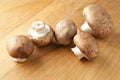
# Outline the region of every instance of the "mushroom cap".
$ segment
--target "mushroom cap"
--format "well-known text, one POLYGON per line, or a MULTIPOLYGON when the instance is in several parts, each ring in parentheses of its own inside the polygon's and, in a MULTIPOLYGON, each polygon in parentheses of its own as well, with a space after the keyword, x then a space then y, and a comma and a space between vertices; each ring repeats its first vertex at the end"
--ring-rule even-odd
POLYGON ((97 42, 93 36, 85 32, 80 32, 82 33, 79 33, 75 35, 73 40, 75 44, 85 56, 88 60, 90 60, 96 57, 99 52, 99 47, 97 42))
POLYGON ((91 34, 97 37, 103 37, 103 38, 107 36, 111 33, 113 24, 111 17, 105 9, 101 6, 97 4, 93 4, 86 6, 83 10, 83 14, 89 26, 92 28, 93 32, 91 34))
POLYGON ((49 44, 52 40, 53 36, 53 29, 47 24, 41 21, 37 21, 33 23, 31 28, 28 32, 28 36, 33 42, 33 43, 39 47, 45 46, 49 44), (34 33, 35 31, 35 35, 34 33), (36 36, 36 34, 37 34, 37 35, 36 36))
POLYGON ((24 58, 28 58, 32 53, 34 49, 34 46, 31 40, 27 37, 23 35, 19 35, 14 37, 13 37, 8 40, 7 45, 7 50, 10 56, 14 58, 22 58, 20 59, 24 58))
POLYGON ((71 43, 74 36, 77 32, 77 28, 75 24, 72 20, 68 19, 64 19, 62 20, 56 25, 55 32, 55 37, 57 42, 62 45, 67 45, 71 43))

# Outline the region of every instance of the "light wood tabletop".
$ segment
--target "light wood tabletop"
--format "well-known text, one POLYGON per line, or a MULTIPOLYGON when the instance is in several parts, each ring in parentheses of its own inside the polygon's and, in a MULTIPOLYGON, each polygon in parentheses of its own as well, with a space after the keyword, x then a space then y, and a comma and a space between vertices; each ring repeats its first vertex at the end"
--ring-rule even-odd
POLYGON ((0 80, 120 80, 120 0, 0 0, 0 80), (103 39, 97 39, 97 41, 99 45, 100 50, 99 54, 97 58, 91 61, 82 61, 78 60, 71 50, 72 45, 66 46, 59 46, 59 47, 53 44, 52 43, 45 47, 39 48, 35 48, 34 52, 30 57, 27 62, 20 64, 14 62, 8 54, 7 50, 6 49, 6 43, 8 38, 16 35, 20 35, 21 34, 26 35, 28 30, 31 26, 32 22, 39 20, 41 20, 52 26, 54 29, 56 25, 61 19, 68 18, 74 21, 79 29, 82 24, 83 24, 85 20, 82 14, 82 11, 85 6, 92 3, 97 3, 104 7, 111 16, 113 20, 114 25, 112 34, 107 38, 103 39))

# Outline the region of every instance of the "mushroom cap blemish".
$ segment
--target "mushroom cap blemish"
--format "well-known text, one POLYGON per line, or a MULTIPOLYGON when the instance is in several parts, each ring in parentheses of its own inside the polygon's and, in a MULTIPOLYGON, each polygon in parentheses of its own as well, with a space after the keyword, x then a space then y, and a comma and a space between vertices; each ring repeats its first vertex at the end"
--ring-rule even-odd
POLYGON ((18 35, 18 36, 13 37, 8 40, 7 45, 7 50, 10 56, 14 58, 22 58, 20 59, 24 58, 28 58, 32 53, 34 49, 34 46, 31 40, 27 37, 22 35, 18 35))
POLYGON ((73 39, 75 44, 85 56, 88 60, 90 60, 94 58, 98 55, 99 51, 99 47, 97 42, 93 36, 85 32, 82 32, 77 34, 73 37, 75 38, 73 39))
POLYGON ((97 4, 93 4, 86 6, 83 10, 83 15, 85 18, 87 22, 92 29, 93 31, 92 35, 96 36, 97 37, 103 37, 103 38, 109 35, 112 31, 113 22, 110 15, 108 13, 103 7, 97 4))

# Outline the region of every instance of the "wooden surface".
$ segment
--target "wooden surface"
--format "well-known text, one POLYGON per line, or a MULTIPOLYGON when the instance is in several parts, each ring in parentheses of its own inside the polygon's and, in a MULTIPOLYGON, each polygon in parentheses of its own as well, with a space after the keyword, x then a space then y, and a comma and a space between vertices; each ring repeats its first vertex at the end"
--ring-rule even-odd
POLYGON ((0 0, 0 80, 120 80, 120 0, 0 0), (98 43, 99 43, 100 51, 99 55, 95 60, 84 62, 78 60, 76 56, 74 56, 74 55, 71 50, 70 51, 71 46, 64 47, 62 46, 58 47, 53 44, 51 44, 45 47, 41 48, 36 48, 33 54, 26 63, 20 64, 18 64, 11 60, 11 58, 8 54, 6 48, 6 42, 9 37, 14 36, 19 34, 23 34, 26 35, 28 29, 30 28, 33 21, 40 20, 44 21, 49 24, 54 28, 58 21, 64 18, 69 18, 73 20, 79 28, 81 26, 84 21, 84 19, 82 15, 82 11, 84 7, 91 3, 97 3, 102 5, 109 13, 112 17, 114 25, 113 29, 113 33, 108 37, 110 38, 102 39, 97 39, 98 43))

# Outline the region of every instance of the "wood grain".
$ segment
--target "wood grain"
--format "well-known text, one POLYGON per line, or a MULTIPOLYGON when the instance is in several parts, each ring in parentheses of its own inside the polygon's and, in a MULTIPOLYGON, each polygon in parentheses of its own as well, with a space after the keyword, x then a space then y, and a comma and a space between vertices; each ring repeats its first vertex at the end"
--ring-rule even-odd
POLYGON ((120 80, 120 26, 120 0, 12 0, 0 0, 0 52, 0 80, 120 80), (45 47, 40 48, 36 48, 32 56, 30 57, 28 61, 22 64, 18 64, 11 60, 11 59, 7 52, 6 47, 6 43, 8 38, 15 35, 22 34, 26 35, 28 29, 30 28, 33 21, 40 20, 44 21, 49 24, 54 28, 58 21, 65 18, 69 18, 73 20, 76 24, 79 29, 82 24, 83 24, 85 20, 84 19, 82 13, 83 8, 87 5, 93 3, 97 3, 103 6, 109 13, 112 17, 114 25, 113 29, 113 33, 108 37, 110 38, 102 39, 97 39, 98 43, 99 43, 100 51, 99 56, 94 60, 85 62, 79 61, 75 55, 74 55, 70 49, 73 46, 68 46, 64 47, 64 46, 57 47, 56 45, 52 44, 49 45, 45 47))

